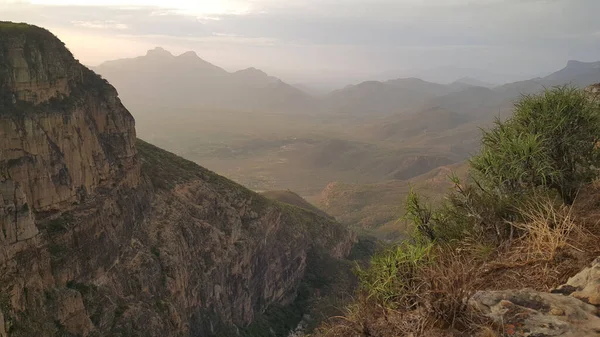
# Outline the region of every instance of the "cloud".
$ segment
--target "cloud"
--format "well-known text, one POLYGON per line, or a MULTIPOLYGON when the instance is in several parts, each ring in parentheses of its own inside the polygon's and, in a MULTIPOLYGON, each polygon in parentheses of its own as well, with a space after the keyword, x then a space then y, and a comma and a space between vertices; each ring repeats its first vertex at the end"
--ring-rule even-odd
POLYGON ((187 42, 195 44, 193 45, 202 44, 218 44, 241 45, 264 46, 272 46, 277 44, 277 40, 269 38, 259 38, 245 37, 234 34, 225 34, 215 33, 211 36, 177 36, 157 34, 147 35, 149 34, 140 35, 120 34, 115 37, 126 39, 132 39, 141 41, 144 40, 149 42, 152 41, 161 41, 165 44, 173 44, 173 42, 187 42))
POLYGON ((71 22, 74 26, 87 28, 100 29, 107 29, 124 30, 129 28, 126 24, 120 23, 111 20, 99 21, 101 20, 89 21, 78 21, 76 20, 71 22))
POLYGON ((199 36, 204 37, 220 34, 232 34, 249 38, 269 38, 283 43, 306 44, 355 45, 391 45, 395 46, 420 44, 424 46, 445 45, 526 45, 538 39, 548 42, 577 38, 583 36, 592 37, 600 28, 596 13, 600 12, 600 0, 480 0, 476 1, 462 0, 375 0, 371 1, 347 0, 341 6, 339 1, 327 0, 255 1, 243 8, 254 8, 234 15, 231 10, 218 13, 198 15, 192 10, 185 12, 181 1, 165 2, 160 7, 158 0, 151 6, 117 6, 118 0, 111 0, 112 6, 35 5, 27 4, 13 5, 19 16, 55 26, 100 29, 117 31, 127 29, 137 35, 199 36))
MULTIPOLYGON (((334 69, 338 73, 363 73, 370 69, 375 72, 391 69, 408 69, 432 67, 449 64, 493 69, 494 71, 538 73, 555 69, 568 59, 592 60, 600 55, 600 46, 598 42, 600 1, 596 0, 293 0, 204 1, 176 0, 167 1, 117 0, 97 1, 92 6, 79 6, 75 0, 66 5, 64 0, 37 0, 39 4, 0 1, 0 11, 6 19, 29 22, 59 30, 65 34, 89 35, 106 40, 139 41, 139 45, 165 45, 177 50, 194 49, 200 54, 212 56, 218 65, 233 67, 259 66, 272 67, 274 71, 321 74, 324 69, 334 69)), ((91 46, 72 45, 74 52, 80 49, 92 52, 91 46)), ((122 57, 125 51, 113 50, 114 58, 122 57)))

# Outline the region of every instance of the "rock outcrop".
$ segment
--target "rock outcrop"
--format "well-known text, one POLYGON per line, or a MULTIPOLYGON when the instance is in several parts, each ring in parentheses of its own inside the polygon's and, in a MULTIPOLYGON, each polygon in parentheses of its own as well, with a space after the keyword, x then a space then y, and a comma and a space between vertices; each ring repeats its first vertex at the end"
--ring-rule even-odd
POLYGON ((587 87, 585 90, 590 93, 593 94, 600 94, 600 83, 598 83, 587 87))
POLYGON ((354 240, 353 235, 334 221, 295 207, 273 202, 190 162, 136 139, 133 118, 121 103, 114 88, 91 71, 79 64, 59 40, 46 30, 33 26, 0 22, 0 229, 0 336, 209 336, 232 324, 244 327, 272 305, 286 305, 294 301, 307 267, 307 256, 314 252, 340 258, 348 254, 354 240))
POLYGON ((568 337, 595 337, 600 335, 600 257, 593 262, 592 266, 569 279, 567 283, 548 293, 541 292, 530 289, 494 291, 481 291, 472 296, 469 302, 471 306, 501 325, 507 335, 512 336, 551 337, 555 336, 568 337))
MULTIPOLYGON (((11 25, 1 24, 0 29, 0 207, 1 228, 0 239, 7 246, 34 238, 38 231, 34 223, 34 214, 64 210, 82 201, 100 187, 112 188, 117 184, 136 185, 139 174, 136 169, 134 120, 117 98, 116 90, 78 63, 59 40, 46 31, 23 25, 11 25)), ((12 258, 12 252, 5 249, 0 258, 0 262, 12 258)))
POLYGON ((584 302, 600 308, 600 257, 593 262, 591 266, 585 269, 576 275, 570 278, 565 285, 563 285, 552 291, 554 293, 559 293, 572 296, 584 302))

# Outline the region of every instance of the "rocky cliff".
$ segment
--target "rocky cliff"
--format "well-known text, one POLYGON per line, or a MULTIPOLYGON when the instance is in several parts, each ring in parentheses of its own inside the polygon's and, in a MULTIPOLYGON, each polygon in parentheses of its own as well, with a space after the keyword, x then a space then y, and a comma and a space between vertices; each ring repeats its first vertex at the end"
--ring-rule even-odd
POLYGON ((48 31, 33 26, 0 22, 0 228, 0 336, 207 336, 230 324, 245 326, 271 306, 289 304, 294 300, 307 268, 307 256, 314 253, 341 258, 349 253, 354 236, 334 222, 308 211, 271 201, 190 162, 136 139, 133 118, 121 103, 114 88, 94 73, 78 63, 60 41, 48 31))

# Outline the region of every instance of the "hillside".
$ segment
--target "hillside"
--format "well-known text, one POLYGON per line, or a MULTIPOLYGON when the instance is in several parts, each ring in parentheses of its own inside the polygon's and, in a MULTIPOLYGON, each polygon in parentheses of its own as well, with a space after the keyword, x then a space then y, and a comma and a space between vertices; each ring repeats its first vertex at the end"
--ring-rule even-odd
POLYGON ((582 88, 591 85, 600 81, 600 62, 583 62, 570 60, 564 68, 544 77, 504 85, 493 89, 497 92, 517 100, 521 94, 530 94, 539 92, 545 88, 568 84, 582 88))
POLYGON ((382 239, 394 240, 405 235, 408 230, 406 222, 403 220, 406 198, 411 189, 416 189, 433 202, 441 199, 451 186, 447 176, 454 174, 460 177, 466 177, 468 164, 464 162, 448 166, 440 166, 424 174, 405 180, 393 180, 370 184, 352 184, 336 182, 330 183, 321 193, 317 202, 320 207, 339 221, 349 226, 353 226, 359 231, 373 234, 382 239))
MULTIPOLYGON (((408 194, 404 209, 409 230, 404 240, 390 245, 372 258, 369 266, 358 267, 359 287, 353 303, 347 306, 344 317, 334 317, 322 325, 315 335, 322 337, 400 336, 477 337, 529 336, 596 337, 600 328, 600 250, 597 243, 600 233, 598 203, 600 196, 597 136, 600 131, 600 103, 596 85, 585 89, 565 88, 550 88, 542 93, 521 98, 515 105, 512 115, 484 130, 481 139, 481 150, 469 159, 467 179, 452 179, 441 203, 427 198, 427 185, 417 187, 408 194)), ((435 181, 439 173, 433 172, 427 176, 435 181)))
POLYGON ((113 86, 77 62, 61 41, 49 32, 36 26, 0 22, 0 138, 0 294, 0 336, 222 336, 231 331, 238 335, 259 331, 264 335, 281 334, 292 329, 308 311, 312 294, 326 297, 330 283, 321 272, 320 260, 343 267, 354 242, 354 235, 337 222, 297 207, 272 201, 189 161, 137 139, 134 119, 121 102, 113 86))
POLYGON ((402 139, 409 139, 421 135, 427 136, 431 134, 435 135, 458 127, 471 121, 466 115, 439 107, 431 107, 413 114, 392 116, 384 119, 373 126, 370 137, 377 138, 381 140, 393 140, 398 141, 402 139))
POLYGON ((323 99, 324 110, 335 113, 341 113, 354 116, 373 117, 405 112, 419 107, 425 104, 430 100, 436 97, 445 95, 461 88, 428 82, 415 78, 408 78, 404 79, 396 79, 383 82, 373 81, 369 81, 354 85, 350 85, 342 89, 333 92, 323 99))
POLYGON ((330 215, 311 204, 307 201, 297 194, 293 192, 288 190, 289 191, 271 191, 261 192, 260 194, 269 199, 277 201, 294 206, 298 207, 303 209, 317 214, 323 217, 333 219, 330 215))

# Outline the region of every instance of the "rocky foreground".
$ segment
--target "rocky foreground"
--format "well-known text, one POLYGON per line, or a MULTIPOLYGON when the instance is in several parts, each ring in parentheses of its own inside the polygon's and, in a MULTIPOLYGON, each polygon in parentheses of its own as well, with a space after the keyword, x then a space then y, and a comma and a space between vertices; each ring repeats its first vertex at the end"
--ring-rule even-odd
POLYGON ((553 336, 576 337, 591 337, 600 336, 600 258, 596 258, 592 265, 569 279, 567 283, 547 293, 529 289, 494 291, 480 291, 470 298, 469 304, 503 327, 507 336, 527 336, 548 337, 553 336))

